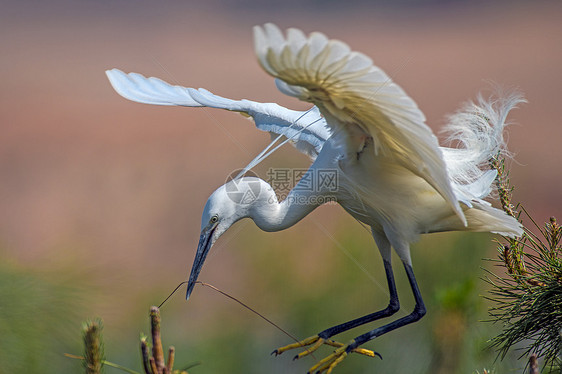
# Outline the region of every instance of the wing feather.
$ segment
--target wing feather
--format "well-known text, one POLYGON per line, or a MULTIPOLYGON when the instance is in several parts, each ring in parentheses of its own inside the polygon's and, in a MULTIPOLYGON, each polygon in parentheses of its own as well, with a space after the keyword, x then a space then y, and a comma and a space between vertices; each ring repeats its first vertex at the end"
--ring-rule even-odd
POLYGON ((358 139, 355 132, 358 127, 366 135, 373 138, 375 151, 393 160, 398 164, 424 179, 442 195, 463 222, 466 220, 452 187, 437 139, 425 122, 425 117, 412 99, 380 69, 373 65, 370 58, 358 52, 354 52, 343 42, 329 39, 320 33, 314 32, 303 42, 301 30, 289 29, 286 39, 276 25, 268 24, 254 27, 256 53, 261 66, 270 74, 284 83, 278 85, 284 93, 315 104, 327 120, 327 124, 333 132, 342 131, 348 135, 346 144, 350 151, 356 151, 358 139))
POLYGON ((183 87, 171 85, 155 77, 146 78, 140 74, 134 73, 127 74, 117 69, 106 70, 106 74, 110 82, 117 93, 129 100, 148 104, 161 105, 202 106, 202 105, 193 100, 183 87))
MULTIPOLYGON (((117 69, 105 71, 112 85, 120 95, 130 100, 142 103, 158 105, 171 105, 193 107, 209 107, 229 110, 242 113, 253 118, 257 128, 275 135, 280 135, 291 139, 291 143, 299 150, 314 159, 321 149, 325 141, 331 136, 331 132, 316 107, 308 111, 293 111, 274 103, 261 103, 248 100, 233 100, 216 95, 205 89, 197 89, 168 84, 164 81, 153 77, 147 78, 140 74, 134 73, 127 74, 117 69)), ((293 38, 296 44, 299 39, 298 33, 293 38)))

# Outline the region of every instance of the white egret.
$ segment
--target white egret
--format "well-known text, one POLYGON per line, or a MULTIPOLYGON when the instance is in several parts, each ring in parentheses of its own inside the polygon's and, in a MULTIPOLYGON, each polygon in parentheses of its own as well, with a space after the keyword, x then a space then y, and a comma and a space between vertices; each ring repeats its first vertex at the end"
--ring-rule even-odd
MULTIPOLYGON (((300 30, 288 29, 286 36, 273 24, 254 27, 255 49, 261 66, 276 79, 277 86, 283 92, 315 105, 307 112, 293 111, 272 103, 261 103, 245 100, 235 101, 215 95, 206 90, 172 86, 156 78, 147 78, 135 73, 126 74, 116 69, 106 72, 117 93, 133 101, 158 105, 202 106, 232 110, 251 116, 259 129, 284 138, 311 157, 313 162, 308 171, 283 201, 279 202, 271 186, 260 178, 240 176, 217 189, 209 198, 203 212, 200 239, 189 280, 187 293, 189 297, 208 253, 215 241, 238 220, 249 217, 264 231, 283 230, 295 224, 322 203, 324 198, 334 198, 347 212, 370 228, 383 260, 390 296, 389 305, 384 309, 325 330, 307 339, 275 350, 275 355, 294 348, 310 346, 295 358, 309 354, 325 343, 337 347, 333 353, 312 367, 310 371, 329 372, 352 351, 373 356, 373 352, 358 347, 374 338, 422 318, 427 313, 413 272, 409 246, 420 234, 453 230, 491 232, 509 236, 522 235, 521 223, 482 200, 490 195, 497 172, 485 169, 489 159, 504 150, 503 131, 508 112, 523 99, 517 94, 487 102, 481 98, 450 118, 449 128, 455 148, 441 147, 414 101, 365 55, 353 51, 343 42, 327 39, 322 33, 312 33, 307 37, 300 30), (342 332, 394 314, 400 309, 391 262, 392 247, 402 261, 415 299, 415 309, 406 316, 362 334, 346 344, 335 342, 330 338, 342 332), (323 169, 337 173, 337 186, 322 184, 317 173, 323 169)), ((250 169, 274 150, 272 142, 245 170, 250 169)))

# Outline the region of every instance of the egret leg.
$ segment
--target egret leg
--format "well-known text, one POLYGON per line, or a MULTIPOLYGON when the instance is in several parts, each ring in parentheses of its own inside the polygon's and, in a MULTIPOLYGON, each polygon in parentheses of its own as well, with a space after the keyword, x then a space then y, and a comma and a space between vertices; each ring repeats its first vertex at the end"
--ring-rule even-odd
MULTIPOLYGON (((304 347, 308 347, 302 352, 295 356, 294 359, 298 359, 312 353, 324 344, 346 349, 348 345, 331 340, 331 337, 348 330, 373 321, 390 316, 396 313, 400 307, 392 268, 390 260, 384 259, 384 266, 388 284, 390 297, 389 305, 384 309, 339 325, 327 329, 314 336, 312 336, 301 341, 277 349, 271 353, 277 355, 292 349, 304 347)), ((380 356, 378 353, 368 350, 356 347, 350 350, 350 351, 372 357, 380 356)))
POLYGON ((426 314, 426 309, 411 265, 404 263, 404 265, 416 304, 412 313, 404 317, 366 333, 355 338, 352 343, 348 345, 347 350, 348 352, 377 337, 396 329, 419 320, 426 314))
POLYGON ((387 260, 384 260, 384 266, 388 284, 390 297, 389 305, 384 309, 339 325, 326 329, 317 335, 321 338, 326 339, 348 330, 379 319, 391 316, 397 312, 400 308, 391 262, 387 260))
POLYGON ((412 267, 407 263, 403 263, 412 289, 416 304, 412 313, 404 317, 385 325, 368 332, 357 337, 345 346, 338 348, 330 355, 323 359, 310 369, 308 373, 321 373, 326 372, 326 374, 331 373, 335 366, 341 362, 350 352, 355 352, 359 346, 377 337, 406 325, 417 321, 425 315, 426 309, 414 275, 412 267))

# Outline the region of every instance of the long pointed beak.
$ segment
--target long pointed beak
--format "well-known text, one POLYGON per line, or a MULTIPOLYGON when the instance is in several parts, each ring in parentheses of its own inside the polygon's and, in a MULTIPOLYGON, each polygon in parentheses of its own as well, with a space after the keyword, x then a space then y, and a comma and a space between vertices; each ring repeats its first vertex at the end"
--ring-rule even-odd
POLYGON ((186 295, 186 300, 188 300, 193 290, 196 281, 203 266, 203 264, 212 245, 212 237, 217 225, 216 224, 212 226, 207 226, 201 233, 199 242, 196 254, 189 278, 186 295))

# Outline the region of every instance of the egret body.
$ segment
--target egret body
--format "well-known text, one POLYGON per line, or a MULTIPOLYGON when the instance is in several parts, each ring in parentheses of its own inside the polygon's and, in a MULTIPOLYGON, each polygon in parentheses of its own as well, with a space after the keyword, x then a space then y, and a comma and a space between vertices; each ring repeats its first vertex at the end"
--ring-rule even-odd
MULTIPOLYGON (((327 329, 300 342, 275 350, 276 355, 293 348, 310 346, 296 358, 309 354, 325 343, 336 346, 334 353, 317 363, 310 371, 329 372, 351 352, 375 356, 374 352, 359 348, 364 342, 420 319, 427 312, 415 278, 410 255, 410 245, 420 234, 453 230, 491 232, 517 237, 523 233, 520 223, 484 200, 491 192, 497 172, 485 169, 489 160, 504 150, 503 131, 508 112, 522 100, 519 95, 512 95, 490 102, 480 99, 452 117, 448 126, 457 148, 440 147, 436 138, 425 122, 425 117, 412 99, 366 56, 350 50, 346 44, 317 33, 306 36, 299 30, 289 29, 285 37, 275 25, 254 28, 256 54, 263 68, 276 79, 276 83, 281 92, 315 104, 310 110, 302 112, 289 110, 276 104, 227 99, 203 90, 170 85, 156 78, 147 78, 135 73, 126 74, 114 68, 106 73, 117 92, 128 99, 151 104, 222 108, 251 116, 259 129, 289 141, 314 161, 308 171, 284 200, 279 202, 272 187, 262 179, 241 175, 216 190, 207 201, 202 217, 201 234, 187 289, 189 298, 207 255, 218 238, 240 219, 251 218, 263 231, 278 231, 291 227, 327 200, 336 200, 352 217, 369 226, 383 260, 390 296, 387 308, 327 329), (396 251, 404 266, 416 304, 413 311, 406 316, 358 336, 347 344, 331 341, 332 337, 342 332, 394 314, 400 309, 391 260, 391 249, 396 251), (337 173, 337 189, 319 184, 314 177, 323 169, 337 173), (316 180, 312 188, 299 188, 301 183, 316 180)), ((262 161, 271 153, 274 140, 245 170, 262 161)))

